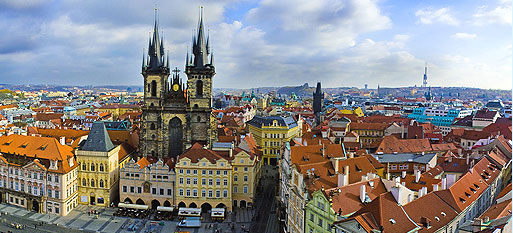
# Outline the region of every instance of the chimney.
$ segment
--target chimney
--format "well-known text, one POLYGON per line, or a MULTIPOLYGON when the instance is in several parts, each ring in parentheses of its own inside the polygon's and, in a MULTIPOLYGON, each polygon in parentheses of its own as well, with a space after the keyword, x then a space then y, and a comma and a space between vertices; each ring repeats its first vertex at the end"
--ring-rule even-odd
POLYGON ((402 197, 403 199, 402 195, 404 195, 403 192, 399 186, 392 186, 390 191, 394 197, 396 201, 398 204, 402 204, 401 201, 402 197))
POLYGON ((420 179, 421 173, 421 171, 419 170, 415 170, 415 182, 417 182, 418 183, 420 179))
POLYGON ((445 177, 442 178, 442 183, 441 188, 442 190, 447 189, 447 178, 445 177))
POLYGON ((462 153, 462 149, 460 148, 458 148, 458 154, 461 158, 462 153))
POLYGON ((451 164, 452 160, 452 156, 450 156, 448 160, 448 162, 450 162, 451 164))
POLYGON ((466 163, 468 166, 469 162, 470 156, 467 156, 466 159, 466 163))
POLYGON ((338 174, 338 187, 340 187, 348 185, 348 176, 345 174, 338 174))
POLYGON ((403 179, 404 179, 406 175, 406 171, 402 171, 401 176, 403 179))
POLYGON ((350 152, 349 154, 349 158, 354 158, 354 152, 350 152))
POLYGON ((366 192, 365 188, 365 184, 364 184, 360 186, 360 199, 363 204, 365 202, 366 192))
POLYGON ((362 175, 361 177, 361 181, 367 181, 368 179, 367 175, 362 175))
POLYGON ((438 184, 434 184, 433 187, 433 191, 438 191, 438 187, 439 189, 438 184))
POLYGON ((400 177, 395 177, 394 179, 395 183, 400 183, 400 177))
POLYGON ((344 168, 344 173, 349 179, 349 165, 346 165, 344 168))
POLYGON ((66 144, 66 140, 64 136, 62 136, 59 138, 60 144, 65 145, 66 144))
POLYGON ((334 168, 335 174, 338 174, 339 172, 339 159, 335 157, 336 158, 331 158, 332 165, 334 168))
POLYGON ((423 195, 423 193, 424 189, 422 188, 421 187, 418 191, 418 198, 422 197, 423 195))

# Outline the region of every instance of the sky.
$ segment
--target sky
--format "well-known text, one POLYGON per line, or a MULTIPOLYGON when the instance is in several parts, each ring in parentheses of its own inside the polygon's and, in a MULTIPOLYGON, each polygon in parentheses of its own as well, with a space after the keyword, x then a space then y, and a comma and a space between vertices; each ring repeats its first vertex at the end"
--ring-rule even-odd
POLYGON ((154 14, 157 7, 160 31, 164 36, 164 46, 170 57, 170 66, 184 70, 186 53, 198 20, 200 5, 204 7, 204 23, 210 34, 210 42, 215 58, 216 74, 213 87, 222 88, 242 88, 301 85, 308 82, 312 87, 319 80, 325 88, 347 86, 363 88, 366 83, 371 88, 421 85, 425 64, 428 63, 428 86, 459 86, 498 89, 512 89, 512 2, 505 0, 468 0, 464 1, 448 0, 315 0, 187 0, 146 1, 114 0, 105 1, 53 0, 0 0, 0 83, 7 84, 113 85, 142 85, 141 67, 143 51, 147 51, 149 33, 153 30, 154 14))

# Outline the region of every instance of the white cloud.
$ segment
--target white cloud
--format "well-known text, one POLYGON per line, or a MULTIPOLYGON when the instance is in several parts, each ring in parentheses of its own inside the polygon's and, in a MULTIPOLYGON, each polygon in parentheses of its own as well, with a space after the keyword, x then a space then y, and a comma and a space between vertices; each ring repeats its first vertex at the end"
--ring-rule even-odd
POLYGON ((488 6, 482 6, 478 8, 477 13, 473 14, 474 22, 476 25, 499 24, 512 25, 512 6, 510 1, 504 4, 497 7, 491 10, 488 9, 488 6))
POLYGON ((458 39, 472 39, 476 37, 478 35, 474 34, 467 33, 463 33, 459 32, 461 33, 456 33, 451 36, 451 38, 458 39))
POLYGON ((419 18, 417 22, 424 24, 431 24, 436 22, 439 23, 451 25, 459 25, 459 21, 455 18, 454 18, 450 12, 449 8, 442 8, 438 9, 426 8, 427 9, 423 9, 416 11, 415 16, 419 18))

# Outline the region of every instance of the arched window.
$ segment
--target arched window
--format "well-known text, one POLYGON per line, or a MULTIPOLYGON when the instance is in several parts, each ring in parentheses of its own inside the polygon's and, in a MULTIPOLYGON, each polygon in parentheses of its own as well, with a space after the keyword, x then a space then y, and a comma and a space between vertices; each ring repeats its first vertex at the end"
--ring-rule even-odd
POLYGON ((155 80, 154 79, 151 83, 151 96, 154 97, 156 96, 157 88, 157 84, 155 80))
POLYGON ((197 116, 197 122, 201 122, 201 117, 199 116, 197 116))
POLYGON ((102 179, 101 179, 99 183, 100 188, 103 188, 104 187, 104 183, 102 179))
POLYGON ((155 124, 153 123, 151 123, 150 129, 153 130, 155 130, 155 124))
POLYGON ((100 164, 99 168, 100 172, 103 172, 104 170, 104 165, 102 164, 100 164))
POLYGON ((152 140, 155 140, 155 136, 156 137, 153 133, 152 138, 152 140))
POLYGON ((84 163, 82 165, 82 170, 85 171, 87 170, 87 165, 88 164, 84 163))
POLYGON ((200 80, 199 79, 196 83, 196 95, 198 96, 202 96, 203 94, 203 82, 200 80))
POLYGON ((90 165, 91 169, 91 171, 95 171, 95 167, 94 163, 91 163, 91 167, 90 165))
POLYGON ((91 179, 91 187, 95 187, 95 183, 94 179, 91 179))
POLYGON ((86 180, 84 177, 82 180, 82 186, 86 186, 87 185, 86 180))

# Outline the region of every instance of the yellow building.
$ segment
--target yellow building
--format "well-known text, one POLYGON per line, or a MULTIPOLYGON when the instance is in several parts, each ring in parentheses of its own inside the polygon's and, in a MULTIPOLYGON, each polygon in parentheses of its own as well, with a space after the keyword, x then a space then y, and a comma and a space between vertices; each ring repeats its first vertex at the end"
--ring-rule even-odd
POLYGON ((139 111, 141 110, 140 106, 136 105, 128 104, 106 104, 108 105, 104 105, 99 108, 98 111, 102 112, 106 112, 111 113, 114 120, 117 120, 119 117, 120 116, 128 112, 135 111, 139 111))
POLYGON ((178 203, 178 207, 200 208, 204 211, 214 208, 226 208, 226 210, 231 211, 233 207, 246 207, 252 205, 259 172, 259 161, 257 156, 249 151, 238 147, 235 149, 232 143, 215 143, 212 150, 205 148, 198 143, 196 143, 183 154, 179 157, 175 166, 176 176, 176 189, 175 202, 178 203))
POLYGON ((358 140, 363 143, 364 146, 367 146, 378 140, 380 140, 384 137, 385 133, 385 131, 389 126, 389 124, 383 123, 365 123, 351 122, 349 126, 350 126, 350 131, 355 133, 358 134, 358 140))
POLYGON ((76 151, 76 155, 79 166, 79 173, 78 177, 79 185, 79 204, 90 205, 109 206, 112 202, 117 203, 119 195, 119 166, 127 162, 129 157, 126 153, 119 151, 124 150, 121 145, 114 147, 103 122, 95 122, 92 127, 88 136, 76 151))
POLYGON ((286 117, 274 116, 265 117, 255 116, 248 124, 249 130, 258 145, 262 148, 263 156, 263 163, 266 164, 276 165, 278 160, 281 144, 287 142, 296 137, 301 137, 302 121, 301 119, 297 121, 291 116, 286 117))
POLYGON ((364 114, 361 108, 359 107, 355 109, 343 109, 339 111, 343 114, 353 114, 359 117, 363 117, 364 115, 364 114))

